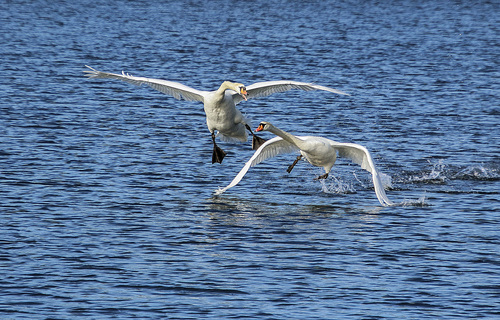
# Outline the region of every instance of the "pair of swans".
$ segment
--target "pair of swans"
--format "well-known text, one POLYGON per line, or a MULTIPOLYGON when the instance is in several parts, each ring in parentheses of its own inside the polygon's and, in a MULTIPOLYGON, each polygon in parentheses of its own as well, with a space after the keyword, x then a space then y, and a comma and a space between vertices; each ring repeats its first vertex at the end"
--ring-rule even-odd
POLYGON ((287 172, 290 173, 298 161, 303 157, 310 163, 315 166, 324 168, 325 174, 319 176, 315 179, 326 179, 336 161, 337 155, 344 157, 361 166, 361 168, 371 173, 374 187, 376 195, 380 203, 384 206, 390 206, 395 204, 387 198, 386 194, 378 171, 368 150, 363 146, 352 143, 340 143, 326 138, 314 136, 295 136, 274 126, 268 122, 261 122, 256 131, 268 131, 278 136, 267 141, 260 146, 254 154, 228 186, 216 190, 215 194, 219 195, 240 182, 250 168, 258 164, 267 159, 278 155, 299 150, 300 154, 294 162, 288 167, 287 172))
POLYGON ((315 90, 321 90, 343 95, 349 95, 341 91, 320 85, 287 80, 279 81, 258 82, 248 86, 239 83, 224 81, 216 91, 204 91, 195 89, 179 83, 165 80, 132 76, 123 72, 119 74, 98 71, 88 66, 89 70, 84 71, 89 78, 106 78, 122 80, 139 86, 144 84, 180 100, 199 101, 203 103, 208 130, 210 131, 213 145, 212 163, 221 163, 226 154, 215 142, 216 134, 223 140, 236 140, 246 142, 248 137, 247 130, 253 135, 252 147, 255 151, 265 141, 254 134, 249 126, 249 122, 235 106, 243 100, 267 96, 274 93, 297 89, 308 91, 315 90))
POLYGON ((249 131, 253 137, 252 142, 252 147, 256 152, 227 187, 217 190, 215 194, 220 194, 239 183, 250 167, 279 154, 300 150, 301 154, 287 170, 289 174, 297 162, 303 157, 313 165, 325 168, 325 174, 318 177, 318 179, 326 179, 336 160, 337 154, 350 159, 372 174, 375 191, 379 201, 384 206, 394 204, 386 196, 379 174, 367 149, 360 145, 349 143, 339 143, 326 138, 310 136, 295 136, 277 128, 267 122, 262 122, 256 131, 269 131, 279 136, 266 141, 254 134, 251 129, 248 121, 236 107, 239 102, 253 98, 268 96, 274 93, 283 92, 294 89, 309 91, 314 90, 321 90, 343 95, 349 95, 344 92, 324 86, 308 83, 287 80, 262 82, 255 83, 247 87, 240 83, 225 81, 216 91, 206 91, 198 90, 176 82, 158 79, 132 76, 123 72, 119 74, 98 71, 88 66, 89 70, 84 71, 89 78, 106 78, 122 80, 139 86, 144 84, 180 100, 199 101, 203 103, 206 116, 206 122, 211 135, 213 146, 212 163, 221 163, 226 154, 215 142, 216 134, 223 140, 238 140, 243 142, 247 141, 249 131))

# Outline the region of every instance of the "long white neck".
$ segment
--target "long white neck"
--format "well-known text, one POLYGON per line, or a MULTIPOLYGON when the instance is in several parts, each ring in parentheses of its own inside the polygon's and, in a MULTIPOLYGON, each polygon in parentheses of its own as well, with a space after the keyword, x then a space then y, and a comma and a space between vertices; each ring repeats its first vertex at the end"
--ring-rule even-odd
POLYGON ((272 125, 271 124, 267 130, 278 136, 282 138, 286 141, 291 143, 298 147, 299 149, 303 149, 305 146, 305 141, 302 140, 291 134, 276 127, 272 125))
POLYGON ((234 90, 234 85, 233 83, 228 81, 224 81, 216 92, 217 94, 218 95, 222 97, 225 95, 225 91, 229 89, 232 90, 234 90))

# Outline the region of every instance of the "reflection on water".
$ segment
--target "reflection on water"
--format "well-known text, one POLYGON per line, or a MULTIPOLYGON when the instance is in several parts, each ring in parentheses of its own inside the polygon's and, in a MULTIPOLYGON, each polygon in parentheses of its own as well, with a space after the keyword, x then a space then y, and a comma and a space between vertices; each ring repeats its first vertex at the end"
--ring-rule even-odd
POLYGON ((208 199, 206 204, 210 209, 210 216, 215 219, 243 220, 244 221, 248 219, 271 219, 275 218, 280 219, 294 220, 315 219, 329 219, 344 215, 355 215, 362 218, 365 217, 375 216, 384 210, 384 207, 378 206, 360 206, 353 208, 337 205, 332 205, 296 204, 290 203, 286 205, 281 203, 277 203, 271 204, 265 201, 257 202, 259 201, 238 198, 234 196, 216 197, 208 199))

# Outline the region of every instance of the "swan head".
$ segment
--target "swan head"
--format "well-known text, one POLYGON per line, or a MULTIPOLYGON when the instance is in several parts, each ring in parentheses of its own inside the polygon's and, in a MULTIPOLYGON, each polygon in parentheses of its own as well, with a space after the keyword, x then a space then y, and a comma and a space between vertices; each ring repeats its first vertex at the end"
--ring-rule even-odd
POLYGON ((262 131, 269 131, 269 130, 272 126, 272 124, 268 122, 261 122, 255 131, 257 132, 262 131))
POLYGON ((243 84, 239 83, 236 83, 237 88, 236 92, 242 96, 245 101, 247 101, 247 96, 248 94, 246 88, 243 84))
POLYGON ((224 90, 227 89, 234 91, 238 94, 246 101, 247 101, 247 95, 248 95, 247 91, 246 86, 240 83, 225 81, 222 86, 224 90))

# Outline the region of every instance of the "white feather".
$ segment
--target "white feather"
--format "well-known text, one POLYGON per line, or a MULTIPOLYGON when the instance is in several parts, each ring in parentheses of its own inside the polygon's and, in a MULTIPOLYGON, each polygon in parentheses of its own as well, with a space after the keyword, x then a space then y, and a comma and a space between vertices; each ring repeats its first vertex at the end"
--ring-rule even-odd
POLYGON ((189 101, 199 101, 203 102, 205 94, 204 92, 190 87, 176 82, 158 79, 131 76, 130 74, 122 72, 122 74, 117 74, 98 71, 88 66, 87 67, 92 70, 85 70, 86 76, 90 78, 106 78, 122 80, 138 86, 147 85, 160 92, 170 95, 179 100, 183 99, 189 101))
MULTIPOLYGON (((247 92, 248 94, 247 99, 250 99, 268 96, 277 93, 285 92, 291 90, 295 89, 307 91, 319 90, 326 91, 342 95, 350 95, 342 91, 328 87, 309 83, 295 81, 285 80, 281 80, 277 81, 272 81, 260 82, 252 84, 247 87, 247 92)), ((240 96, 235 95, 235 102, 238 103, 243 100, 240 96)))
POLYGON ((251 158, 247 161, 245 165, 231 182, 229 185, 223 188, 219 188, 215 193, 217 195, 221 194, 230 188, 238 184, 242 179, 250 168, 268 159, 276 156, 280 154, 290 153, 299 150, 296 146, 286 141, 279 137, 275 137, 267 141, 258 148, 251 158))

